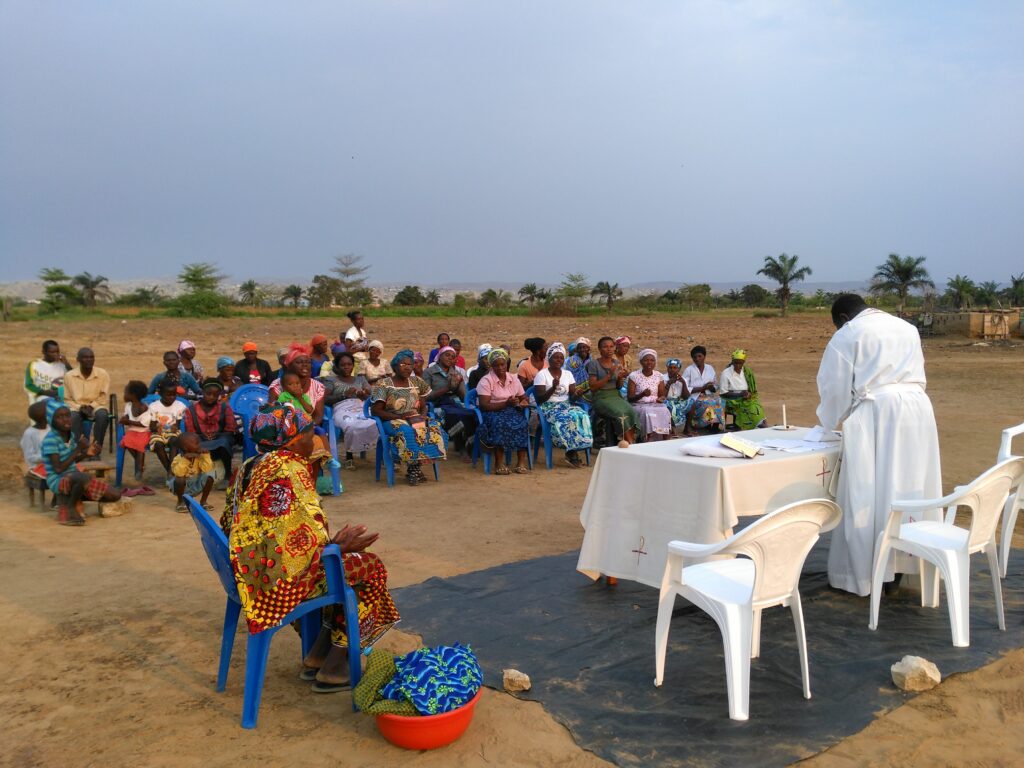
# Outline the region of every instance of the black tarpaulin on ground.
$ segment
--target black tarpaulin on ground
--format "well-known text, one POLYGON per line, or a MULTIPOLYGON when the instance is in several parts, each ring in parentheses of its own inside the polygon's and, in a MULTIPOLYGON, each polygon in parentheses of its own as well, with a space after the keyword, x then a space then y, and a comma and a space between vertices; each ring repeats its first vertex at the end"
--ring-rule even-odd
POLYGON ((426 644, 471 643, 485 672, 485 684, 501 689, 502 668, 515 667, 531 676, 533 689, 518 696, 541 702, 548 712, 568 728, 579 745, 619 765, 782 766, 820 751, 867 726, 878 713, 894 708, 910 697, 892 686, 889 667, 907 653, 935 661, 944 676, 977 668, 1024 644, 1024 580, 1020 550, 1010 557, 1011 575, 1003 584, 1007 631, 998 631, 990 577, 983 555, 972 558, 970 648, 953 648, 944 590, 940 609, 921 608, 917 589, 904 586, 897 594, 883 597, 878 632, 868 630, 868 600, 828 588, 825 570, 827 555, 824 538, 806 562, 800 586, 809 648, 812 700, 803 699, 795 634, 789 610, 779 607, 763 612, 761 658, 752 661, 749 722, 729 720, 721 636, 711 617, 678 598, 670 632, 664 686, 654 688, 654 638, 658 591, 624 580, 611 589, 575 572, 577 552, 509 564, 448 579, 433 579, 395 592, 404 630, 421 634, 426 644))

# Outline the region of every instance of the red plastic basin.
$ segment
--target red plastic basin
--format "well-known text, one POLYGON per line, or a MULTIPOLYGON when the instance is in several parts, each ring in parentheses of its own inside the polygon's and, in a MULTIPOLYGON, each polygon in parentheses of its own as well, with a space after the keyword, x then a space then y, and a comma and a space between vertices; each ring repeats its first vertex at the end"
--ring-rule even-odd
POLYGON ((405 716, 390 714, 376 715, 377 727, 384 738, 395 745, 412 750, 422 750, 438 748, 454 742, 465 732, 471 722, 476 704, 482 695, 482 686, 477 694, 460 708, 442 714, 422 716, 405 716))

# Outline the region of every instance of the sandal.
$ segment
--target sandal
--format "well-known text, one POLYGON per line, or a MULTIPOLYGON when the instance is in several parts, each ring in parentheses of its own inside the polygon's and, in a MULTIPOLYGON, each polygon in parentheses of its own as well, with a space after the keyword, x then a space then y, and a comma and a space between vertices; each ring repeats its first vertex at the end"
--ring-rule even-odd
POLYGON ((300 672, 299 679, 305 682, 314 682, 319 671, 319 668, 312 668, 306 667, 300 672))
POLYGON ((510 469, 506 466, 502 466, 495 469, 495 475, 510 475, 511 473, 510 469))
POLYGON ((351 682, 335 683, 326 683, 318 681, 314 681, 310 689, 315 693, 325 694, 334 693, 351 689, 351 682))
POLYGON ((60 525, 75 526, 80 526, 85 524, 86 522, 85 518, 73 512, 67 507, 60 507, 58 514, 58 521, 60 525))
POLYGON ((518 465, 512 470, 517 474, 527 474, 531 471, 527 466, 518 465))

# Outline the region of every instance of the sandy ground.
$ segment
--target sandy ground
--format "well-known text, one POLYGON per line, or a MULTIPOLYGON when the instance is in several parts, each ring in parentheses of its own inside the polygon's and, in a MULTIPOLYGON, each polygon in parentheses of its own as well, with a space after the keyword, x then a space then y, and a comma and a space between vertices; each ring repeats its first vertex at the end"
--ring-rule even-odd
MULTIPOLYGON (((188 518, 175 513, 169 495, 137 500, 135 512, 119 519, 92 519, 83 529, 59 528, 50 514, 30 509, 15 482, 18 437, 26 422, 19 377, 44 338, 57 338, 70 356, 79 346, 90 345, 119 388, 129 378, 149 378, 160 369, 160 354, 186 336, 198 342, 200 360, 209 366, 219 354, 238 354, 243 341, 255 338, 266 356, 289 341, 348 326, 343 318, 336 321, 251 319, 205 321, 101 320, 91 323, 32 322, 0 326, 0 339, 9 353, 0 367, 0 452, 2 475, 0 557, 9 565, 1 605, 7 634, 0 655, 7 676, 0 693, 0 765, 238 765, 245 762, 277 764, 296 759, 347 764, 388 764, 404 760, 423 766, 461 765, 588 766, 603 762, 581 748, 540 706, 487 689, 470 732, 453 747, 433 753, 409 754, 382 742, 371 719, 351 712, 349 695, 315 696, 297 679, 298 641, 282 632, 270 657, 258 730, 239 728, 244 650, 242 631, 226 693, 213 692, 223 600, 188 518)), ((582 537, 578 516, 590 470, 537 470, 531 476, 488 477, 453 459, 442 467, 442 483, 389 489, 374 483, 371 465, 344 474, 345 494, 325 502, 332 525, 360 521, 383 534, 376 550, 388 565, 394 587, 577 548, 582 537), (495 504, 490 491, 498 487, 516 502, 495 504)), ((579 335, 630 334, 641 345, 682 357, 693 343, 704 343, 719 370, 734 346, 748 349, 770 419, 777 420, 785 401, 791 423, 813 424, 816 366, 832 329, 825 316, 760 319, 712 316, 614 318, 611 322, 539 318, 489 318, 445 321, 370 318, 369 331, 385 342, 387 355, 404 346, 428 350, 437 331, 450 331, 471 348, 483 340, 518 345, 529 334, 568 341, 579 335)), ((1024 651, 1017 650, 987 668, 959 676, 876 720, 870 727, 812 759, 815 765, 1012 765, 1024 751, 1024 651)), ((1024 421, 1020 384, 1024 344, 977 346, 966 339, 926 340, 930 392, 939 420, 945 489, 974 477, 995 458, 1001 428, 1024 421)), ((417 638, 395 630, 381 643, 397 652, 415 648, 417 638)), ((155 486, 160 475, 152 461, 146 481, 155 486)))

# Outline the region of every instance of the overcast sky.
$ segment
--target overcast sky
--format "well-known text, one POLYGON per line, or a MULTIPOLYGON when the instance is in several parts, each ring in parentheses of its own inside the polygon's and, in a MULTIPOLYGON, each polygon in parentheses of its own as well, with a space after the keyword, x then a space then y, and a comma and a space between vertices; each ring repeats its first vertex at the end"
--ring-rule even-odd
POLYGON ((372 282, 554 281, 570 270, 615 282, 748 280, 768 254, 795 253, 815 270, 813 280, 864 280, 890 252, 924 256, 937 283, 956 272, 1003 282, 1024 268, 1024 4, 1017 2, 669 2, 558 1, 256 2, 106 0, 81 2, 0 1, 0 280, 31 279, 42 265, 99 272, 113 279, 173 275, 183 262, 212 261, 233 276, 302 281, 328 269, 336 253, 364 254, 372 282))

